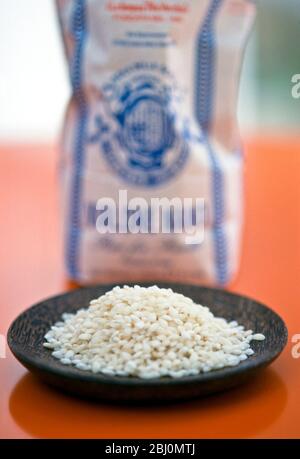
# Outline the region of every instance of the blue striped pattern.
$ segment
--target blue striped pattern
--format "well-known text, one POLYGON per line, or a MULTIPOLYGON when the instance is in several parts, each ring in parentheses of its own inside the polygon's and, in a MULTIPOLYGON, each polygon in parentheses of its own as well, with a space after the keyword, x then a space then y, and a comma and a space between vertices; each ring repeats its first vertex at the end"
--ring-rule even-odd
POLYGON ((224 183, 222 169, 217 157, 209 141, 209 133, 213 113, 214 93, 215 55, 215 46, 214 21, 222 0, 211 0, 206 16, 198 37, 196 51, 195 100, 195 112, 196 118, 203 131, 211 168, 212 178, 212 194, 213 200, 214 222, 213 230, 216 272, 216 279, 219 284, 225 284, 228 278, 227 261, 227 253, 226 240, 223 227, 224 215, 224 183))
POLYGON ((72 278, 78 278, 79 269, 78 266, 78 255, 80 244, 81 224, 80 220, 82 187, 81 178, 84 165, 84 151, 85 131, 88 113, 87 104, 82 86, 82 60, 84 47, 86 36, 86 9, 85 0, 75 0, 72 18, 72 33, 75 41, 74 48, 74 54, 71 71, 71 80, 74 100, 77 105, 77 111, 78 123, 75 129, 74 150, 73 165, 74 169, 73 174, 73 180, 70 198, 70 221, 67 245, 67 263, 68 271, 72 278))

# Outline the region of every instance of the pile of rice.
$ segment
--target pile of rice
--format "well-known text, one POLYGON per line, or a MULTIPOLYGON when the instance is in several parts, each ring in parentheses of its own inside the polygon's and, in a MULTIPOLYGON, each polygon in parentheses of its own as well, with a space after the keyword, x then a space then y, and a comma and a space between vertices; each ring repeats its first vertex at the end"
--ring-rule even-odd
POLYGON ((131 287, 127 286, 122 287, 118 286, 97 299, 91 301, 88 309, 81 309, 75 314, 63 314, 61 322, 56 323, 46 335, 44 346, 52 350, 52 355, 67 365, 75 365, 78 369, 111 375, 130 375, 142 378, 152 378, 168 375, 175 378, 237 365, 254 353, 250 346, 250 341, 266 339, 263 334, 253 334, 252 330, 246 330, 235 321, 229 322, 222 318, 215 317, 208 308, 195 303, 189 298, 174 292, 170 289, 164 289, 153 286, 147 288, 138 286, 131 287))

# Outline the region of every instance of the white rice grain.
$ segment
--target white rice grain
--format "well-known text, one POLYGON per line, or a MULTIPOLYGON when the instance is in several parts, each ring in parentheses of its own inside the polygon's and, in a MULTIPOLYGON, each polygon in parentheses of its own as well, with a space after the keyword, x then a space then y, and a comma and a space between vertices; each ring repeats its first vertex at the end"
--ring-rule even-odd
POLYGON ((253 334, 252 330, 246 330, 235 321, 228 322, 224 319, 215 317, 208 308, 195 303, 189 298, 174 292, 170 289, 161 289, 156 286, 147 287, 133 286, 116 287, 99 298, 91 301, 89 308, 80 310, 75 314, 63 314, 62 320, 56 324, 46 333, 44 346, 53 351, 52 355, 66 365, 73 365, 80 370, 109 375, 123 375, 144 378, 155 378, 167 375, 175 378, 207 372, 229 366, 235 366, 255 353, 250 346, 252 340, 262 341, 266 338, 260 333, 253 334))

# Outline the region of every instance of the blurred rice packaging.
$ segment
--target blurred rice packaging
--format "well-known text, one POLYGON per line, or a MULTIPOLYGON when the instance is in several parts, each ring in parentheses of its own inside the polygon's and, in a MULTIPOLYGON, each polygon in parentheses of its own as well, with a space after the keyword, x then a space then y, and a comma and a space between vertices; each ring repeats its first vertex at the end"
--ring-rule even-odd
POLYGON ((67 274, 78 283, 85 283, 132 280, 174 280, 223 285, 231 280, 238 268, 242 229, 243 185, 243 158, 237 126, 236 111, 239 77, 244 47, 255 16, 255 4, 247 0, 57 0, 57 7, 72 84, 72 96, 67 110, 62 141, 61 178, 67 274), (185 231, 178 231, 174 218, 179 207, 184 215, 186 208, 182 203, 189 203, 192 217, 190 225, 196 230, 204 226, 204 237, 191 239, 185 231), (152 202, 156 198, 163 198, 166 205, 161 207, 161 213, 153 214, 152 202), (169 213, 169 232, 157 227, 157 221, 169 213), (205 203, 201 222, 197 220, 199 202, 205 203))

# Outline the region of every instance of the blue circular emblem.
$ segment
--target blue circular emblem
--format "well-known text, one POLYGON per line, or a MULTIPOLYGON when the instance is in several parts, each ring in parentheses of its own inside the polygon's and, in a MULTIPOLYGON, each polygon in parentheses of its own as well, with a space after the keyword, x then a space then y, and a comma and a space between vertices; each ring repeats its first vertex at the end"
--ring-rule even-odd
POLYGON ((111 111, 109 117, 107 113, 97 117, 96 122, 101 133, 95 137, 100 143, 101 149, 107 161, 117 174, 130 183, 145 186, 153 186, 158 185, 169 180, 180 172, 188 156, 188 147, 183 135, 176 132, 176 114, 171 109, 172 97, 172 85, 168 83, 166 70, 160 66, 139 63, 113 78, 113 83, 107 84, 103 89, 111 111))

